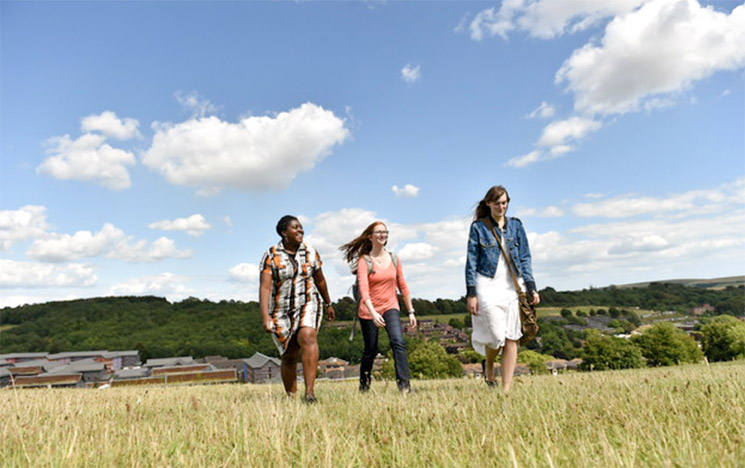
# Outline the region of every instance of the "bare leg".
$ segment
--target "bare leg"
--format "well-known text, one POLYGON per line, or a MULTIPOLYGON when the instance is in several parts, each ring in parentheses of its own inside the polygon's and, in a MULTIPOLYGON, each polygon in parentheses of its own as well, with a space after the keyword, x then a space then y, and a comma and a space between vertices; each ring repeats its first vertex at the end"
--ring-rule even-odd
POLYGON ((517 350, 518 346, 516 341, 507 339, 502 351, 502 383, 504 392, 509 392, 512 382, 517 360, 517 350))
POLYGON ((494 364, 497 356, 499 352, 499 350, 488 347, 486 347, 486 353, 485 372, 487 381, 495 381, 494 368, 494 364))
POLYGON ((297 338, 301 351, 305 384, 305 393, 306 397, 314 396, 314 388, 319 358, 319 350, 317 342, 317 337, 316 330, 312 328, 304 327, 298 331, 297 338))
POLYGON ((296 393, 297 385, 297 372, 298 348, 297 336, 293 336, 286 351, 282 356, 281 371, 281 376, 287 395, 293 395, 296 393))

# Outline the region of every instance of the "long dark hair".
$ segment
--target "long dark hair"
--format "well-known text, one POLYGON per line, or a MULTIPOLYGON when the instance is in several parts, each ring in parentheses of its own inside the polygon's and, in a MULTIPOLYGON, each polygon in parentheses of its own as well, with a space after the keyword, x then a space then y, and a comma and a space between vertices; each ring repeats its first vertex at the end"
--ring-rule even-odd
POLYGON ((386 225, 381 221, 375 221, 368 226, 361 234, 347 244, 342 245, 339 249, 344 253, 344 257, 348 263, 352 263, 361 256, 371 253, 372 247, 372 242, 369 237, 373 234, 374 228, 378 225, 386 225))
POLYGON ((502 195, 506 195, 508 203, 511 200, 506 189, 502 185, 497 185, 490 188, 486 193, 482 200, 480 200, 475 210, 474 216, 474 220, 484 219, 490 216, 491 212, 486 203, 498 200, 502 195))

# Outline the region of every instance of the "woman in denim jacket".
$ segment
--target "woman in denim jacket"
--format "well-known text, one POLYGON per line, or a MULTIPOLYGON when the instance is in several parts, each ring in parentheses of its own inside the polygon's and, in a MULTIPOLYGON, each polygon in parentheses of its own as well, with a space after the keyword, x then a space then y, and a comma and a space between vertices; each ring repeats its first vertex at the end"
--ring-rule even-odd
POLYGON ((501 380, 504 392, 510 390, 517 359, 517 344, 522 335, 520 321, 518 297, 510 271, 498 243, 502 243, 518 273, 520 287, 527 290, 531 303, 536 305, 540 302, 532 272, 530 248, 522 223, 519 219, 506 216, 510 196, 503 186, 495 186, 489 189, 476 208, 475 219, 470 228, 465 275, 467 288, 467 307, 472 316, 473 331, 472 336, 472 345, 476 351, 485 356, 485 379, 489 386, 496 387, 493 365, 498 354, 502 354, 501 380), (495 238, 488 224, 489 220, 499 238, 495 238))

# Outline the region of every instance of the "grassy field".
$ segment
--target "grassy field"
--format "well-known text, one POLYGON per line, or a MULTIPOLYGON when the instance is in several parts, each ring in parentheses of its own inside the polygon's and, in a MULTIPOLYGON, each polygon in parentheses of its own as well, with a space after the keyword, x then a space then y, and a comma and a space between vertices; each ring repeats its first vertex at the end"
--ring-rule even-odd
POLYGON ((354 382, 318 382, 319 404, 310 406, 284 397, 278 385, 228 385, 144 388, 0 390, 1 423, 0 459, 4 468, 53 467, 378 467, 741 467, 745 466, 745 362, 734 363, 552 376, 520 377, 509 396, 488 388, 480 381, 466 379, 414 382, 418 393, 400 396, 392 383, 374 382, 372 392, 359 395, 354 382))

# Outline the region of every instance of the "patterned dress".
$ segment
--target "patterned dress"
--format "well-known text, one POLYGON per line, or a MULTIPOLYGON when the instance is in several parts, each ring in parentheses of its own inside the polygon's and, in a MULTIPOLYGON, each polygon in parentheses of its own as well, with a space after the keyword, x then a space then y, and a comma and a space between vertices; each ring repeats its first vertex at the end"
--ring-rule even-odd
POLYGON ((292 337, 300 327, 308 327, 318 330, 322 319, 322 300, 314 281, 314 273, 321 268, 322 262, 316 250, 310 246, 302 243, 295 254, 288 254, 281 241, 276 245, 270 248, 264 255, 260 264, 261 273, 270 273, 272 277, 272 286, 269 304, 269 315, 274 323, 272 337, 281 355, 286 351, 292 337))

